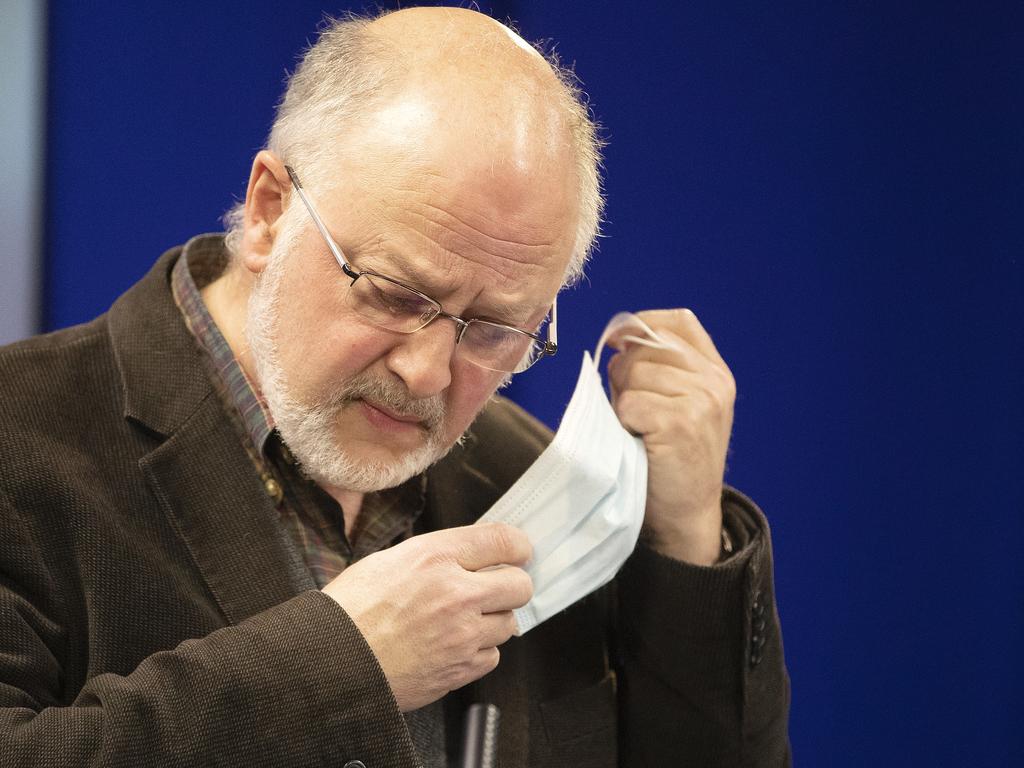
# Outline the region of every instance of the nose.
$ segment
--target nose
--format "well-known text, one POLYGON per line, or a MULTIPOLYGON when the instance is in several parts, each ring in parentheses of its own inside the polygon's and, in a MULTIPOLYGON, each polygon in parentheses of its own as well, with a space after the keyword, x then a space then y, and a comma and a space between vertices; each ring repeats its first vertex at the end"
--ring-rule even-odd
POLYGON ((435 395, 447 388, 451 381, 451 366, 456 347, 457 325, 443 318, 439 318, 419 331, 401 337, 401 341, 393 347, 387 358, 387 366, 390 371, 402 379, 411 397, 418 399, 435 395))

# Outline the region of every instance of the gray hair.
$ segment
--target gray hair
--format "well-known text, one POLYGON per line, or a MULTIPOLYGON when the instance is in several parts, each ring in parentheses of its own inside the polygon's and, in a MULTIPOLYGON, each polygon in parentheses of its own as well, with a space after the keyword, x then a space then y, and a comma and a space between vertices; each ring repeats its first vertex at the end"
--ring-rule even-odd
MULTIPOLYGON (((293 74, 289 78, 267 141, 267 149, 303 169, 303 184, 315 187, 325 185, 330 181, 317 175, 326 173, 331 145, 322 138, 352 128, 382 100, 394 78, 393 70, 388 65, 398 56, 389 44, 369 29, 371 22, 379 16, 347 15, 337 19, 327 19, 317 41, 307 49, 293 74)), ((550 65, 561 86, 558 98, 565 113, 576 152, 576 167, 579 183, 580 214, 573 252, 563 280, 564 285, 574 284, 582 277, 585 264, 596 246, 605 204, 600 170, 604 143, 579 80, 572 69, 561 64, 555 52, 535 43, 536 49, 550 65)), ((233 258, 239 252, 244 222, 244 201, 239 201, 222 217, 227 231, 226 245, 233 258)))

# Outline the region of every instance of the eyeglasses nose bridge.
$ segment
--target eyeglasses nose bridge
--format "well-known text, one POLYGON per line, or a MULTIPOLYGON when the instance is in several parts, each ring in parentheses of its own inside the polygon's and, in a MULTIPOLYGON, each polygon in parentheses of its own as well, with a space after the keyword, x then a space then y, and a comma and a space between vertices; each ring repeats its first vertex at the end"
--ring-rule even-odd
POLYGON ((452 321, 456 324, 456 333, 455 340, 456 346, 460 343, 465 332, 471 323, 458 316, 439 310, 431 320, 427 324, 440 317, 446 318, 452 321))

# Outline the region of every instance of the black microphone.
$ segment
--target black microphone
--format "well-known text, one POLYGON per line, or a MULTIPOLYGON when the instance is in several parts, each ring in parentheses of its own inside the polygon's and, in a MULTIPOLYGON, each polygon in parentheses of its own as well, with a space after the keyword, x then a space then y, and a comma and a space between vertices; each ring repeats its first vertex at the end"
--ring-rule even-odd
POLYGON ((494 768, 497 764, 497 745, 500 715, 500 710, 495 705, 478 703, 470 706, 465 713, 461 768, 494 768))

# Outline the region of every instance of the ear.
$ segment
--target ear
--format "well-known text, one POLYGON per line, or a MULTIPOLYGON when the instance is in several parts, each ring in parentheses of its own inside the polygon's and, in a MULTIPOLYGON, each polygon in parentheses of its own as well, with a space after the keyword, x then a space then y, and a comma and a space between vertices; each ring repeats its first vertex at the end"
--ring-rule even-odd
POLYGON ((246 195, 242 243, 240 256, 245 267, 254 274, 259 274, 266 266, 274 240, 279 231, 278 223, 291 190, 290 181, 283 162, 275 154, 263 149, 254 158, 246 195))

